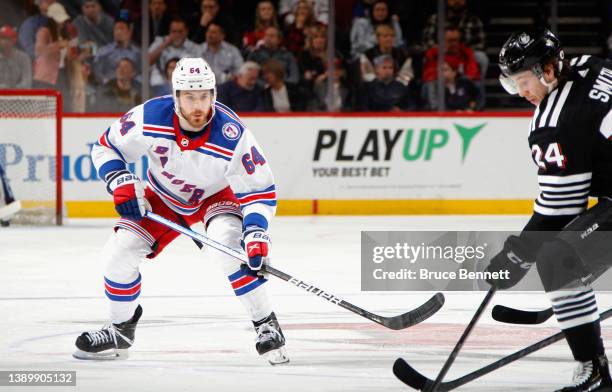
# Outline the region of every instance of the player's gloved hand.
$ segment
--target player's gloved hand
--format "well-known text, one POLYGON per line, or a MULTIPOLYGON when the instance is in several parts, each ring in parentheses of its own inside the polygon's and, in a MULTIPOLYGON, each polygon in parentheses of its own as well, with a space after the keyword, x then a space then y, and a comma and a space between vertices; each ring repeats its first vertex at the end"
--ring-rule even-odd
POLYGON ((503 249, 495 256, 491 260, 485 271, 492 272, 499 272, 500 279, 489 278, 485 280, 491 285, 500 289, 507 289, 512 287, 518 283, 526 274, 533 264, 534 259, 525 240, 517 236, 512 235, 505 241, 503 249))
POLYGON ((113 195, 116 210, 122 218, 137 221, 141 220, 144 216, 147 209, 150 210, 150 207, 144 197, 144 188, 139 178, 133 174, 126 170, 121 170, 107 175, 107 188, 113 195))
POLYGON ((250 269, 254 271, 259 271, 262 267, 262 265, 266 264, 271 243, 269 235, 266 230, 258 226, 247 226, 243 232, 243 244, 248 257, 248 262, 247 264, 250 269))

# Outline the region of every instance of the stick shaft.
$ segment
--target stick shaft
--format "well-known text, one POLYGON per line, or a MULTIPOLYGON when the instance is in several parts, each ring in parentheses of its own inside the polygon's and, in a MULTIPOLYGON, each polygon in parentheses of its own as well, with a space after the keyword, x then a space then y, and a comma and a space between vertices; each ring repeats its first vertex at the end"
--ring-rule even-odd
POLYGON ((435 391, 443 379, 453 363, 462 347, 480 318, 496 291, 496 289, 492 287, 487 293, 471 320, 467 327, 464 331, 435 380, 433 386, 428 390, 431 392, 435 391))
MULTIPOLYGON (((384 322, 384 318, 361 308, 338 297, 333 294, 305 282, 288 274, 268 265, 263 265, 261 270, 290 283, 297 287, 361 316, 387 327, 384 322)), ((147 218, 164 225, 193 239, 196 243, 199 242, 246 263, 248 259, 242 250, 235 250, 194 231, 188 228, 178 224, 148 210, 146 216, 147 218)))

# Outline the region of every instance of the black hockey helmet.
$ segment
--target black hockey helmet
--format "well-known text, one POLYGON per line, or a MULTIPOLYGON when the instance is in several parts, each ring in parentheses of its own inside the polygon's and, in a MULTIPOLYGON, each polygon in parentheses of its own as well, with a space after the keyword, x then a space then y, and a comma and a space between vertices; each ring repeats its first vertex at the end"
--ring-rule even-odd
POLYGON ((527 70, 532 70, 541 81, 543 74, 543 64, 545 60, 551 59, 559 61, 563 60, 564 56, 560 41, 557 36, 547 29, 536 29, 538 30, 516 32, 512 34, 504 44, 499 55, 499 66, 501 70, 500 80, 505 89, 511 94, 515 94, 518 92, 509 77, 514 74, 527 70))

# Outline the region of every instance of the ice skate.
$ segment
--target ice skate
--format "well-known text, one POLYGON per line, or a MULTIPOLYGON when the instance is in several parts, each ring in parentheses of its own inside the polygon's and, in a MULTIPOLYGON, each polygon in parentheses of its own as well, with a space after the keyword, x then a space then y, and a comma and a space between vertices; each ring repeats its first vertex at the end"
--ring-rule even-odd
POLYGON ((580 362, 574 372, 573 381, 574 384, 558 390, 555 392, 589 392, 594 391, 605 392, 612 392, 612 382, 608 366, 607 356, 603 355, 592 360, 584 362, 580 362))
POLYGON ((256 351, 262 356, 272 365, 284 364, 289 362, 289 359, 286 355, 284 346, 285 344, 285 339, 274 312, 272 312, 269 316, 257 322, 253 322, 254 324, 257 335, 256 340, 256 351))
POLYGON ((126 359, 128 356, 128 350, 134 342, 135 331, 138 321, 142 314, 142 307, 138 305, 133 317, 129 320, 119 324, 109 324, 97 331, 90 331, 82 333, 77 339, 75 343, 77 349, 73 354, 73 358, 88 360, 103 360, 126 359))

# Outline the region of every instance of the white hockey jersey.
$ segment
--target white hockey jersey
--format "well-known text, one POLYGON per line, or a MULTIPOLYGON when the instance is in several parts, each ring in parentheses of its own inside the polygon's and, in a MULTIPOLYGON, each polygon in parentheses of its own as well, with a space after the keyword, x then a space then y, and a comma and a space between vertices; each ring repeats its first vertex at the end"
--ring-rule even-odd
POLYGON ((189 216, 200 208, 204 200, 225 188, 229 185, 241 204, 245 226, 254 224, 266 228, 276 209, 276 195, 273 175, 268 162, 250 130, 231 109, 217 101, 213 117, 201 135, 192 139, 180 129, 178 118, 174 112, 174 103, 171 96, 163 96, 148 101, 130 110, 107 129, 92 148, 92 159, 100 177, 104 179, 108 173, 126 168, 126 163, 136 162, 144 155, 148 157, 147 184, 174 212, 189 216))

